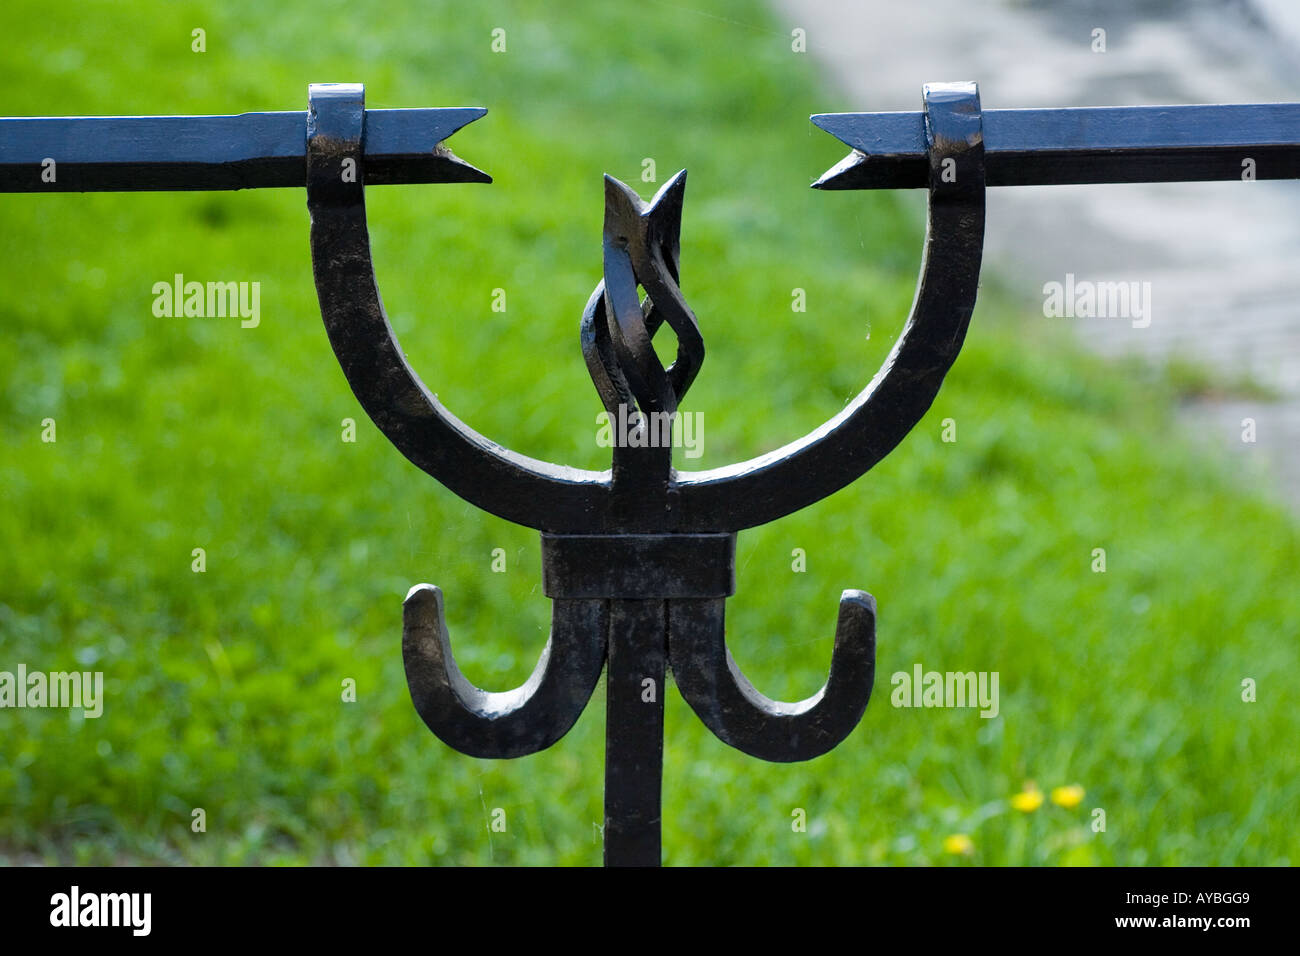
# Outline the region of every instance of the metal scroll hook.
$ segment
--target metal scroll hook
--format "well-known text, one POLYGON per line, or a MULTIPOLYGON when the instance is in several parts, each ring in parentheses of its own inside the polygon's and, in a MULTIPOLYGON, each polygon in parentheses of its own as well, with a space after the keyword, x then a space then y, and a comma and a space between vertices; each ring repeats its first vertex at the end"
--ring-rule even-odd
POLYGON ((861 590, 845 590, 841 598, 828 682, 815 695, 797 703, 782 703, 764 696, 746 679, 727 648, 725 638, 725 599, 673 601, 669 604, 669 661, 679 690, 702 722, 722 741, 754 757, 777 762, 793 762, 811 759, 832 750, 857 726, 870 700, 875 672, 876 605, 872 596, 861 590))
POLYGON ((607 602, 599 600, 554 599, 552 609, 552 632, 533 673, 523 685, 510 691, 496 693, 479 690, 464 677, 454 659, 446 626, 441 589, 424 583, 411 589, 404 603, 402 651, 408 685, 415 708, 430 730, 450 747, 472 756, 497 759, 525 756, 551 746, 568 732, 584 710, 604 667, 609 614, 607 602))

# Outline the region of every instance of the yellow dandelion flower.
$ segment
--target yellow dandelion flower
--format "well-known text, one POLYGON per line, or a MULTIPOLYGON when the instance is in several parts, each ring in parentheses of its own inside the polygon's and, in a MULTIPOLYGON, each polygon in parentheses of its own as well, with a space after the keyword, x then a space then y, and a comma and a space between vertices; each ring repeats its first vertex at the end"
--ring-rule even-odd
POLYGON ((1076 783, 1071 785, 1056 787, 1051 792, 1051 798, 1052 802, 1062 807, 1069 809, 1079 806, 1085 795, 1085 789, 1076 783))
POLYGON ((1014 795, 1010 798, 1011 806, 1018 811, 1029 813, 1038 809, 1044 803, 1044 796, 1036 785, 1028 784, 1023 791, 1014 795))
POLYGON ((956 855, 971 855, 974 851, 974 845, 968 835, 959 833, 950 835, 945 838, 943 842, 943 849, 945 853, 956 855))

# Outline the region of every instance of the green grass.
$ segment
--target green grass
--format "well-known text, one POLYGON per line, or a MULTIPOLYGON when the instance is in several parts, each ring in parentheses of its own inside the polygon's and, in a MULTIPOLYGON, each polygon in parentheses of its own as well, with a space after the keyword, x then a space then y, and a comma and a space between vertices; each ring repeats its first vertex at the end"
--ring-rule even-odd
MULTIPOLYGON (((567 738, 540 755, 502 763, 461 757, 429 735, 411 707, 400 663, 400 601, 411 583, 443 586, 455 650, 469 679, 494 690, 522 682, 546 639, 536 533, 480 514, 409 465, 364 418, 332 356, 315 306, 302 190, 251 193, 0 196, 0 669, 103 670, 107 701, 97 721, 58 711, 0 710, 0 859, 86 862, 588 864, 600 861, 603 689, 567 738), (224 319, 155 319, 150 286, 179 272, 191 279, 261 281, 261 327, 224 319), (342 419, 357 418, 357 442, 340 441, 342 419), (42 419, 57 420, 57 443, 41 442, 42 419), (506 550, 508 572, 490 572, 493 548, 506 550), (190 832, 194 807, 206 809, 207 832, 190 832), (496 807, 506 809, 506 833, 487 829, 496 807), (207 549, 206 573, 190 570, 195 547, 207 549), (344 679, 357 681, 357 703, 340 701, 344 679)), ((766 765, 720 743, 668 692, 663 840, 668 863, 1280 864, 1300 859, 1292 812, 1300 796, 1300 714, 1295 705, 1300 535, 1295 522, 1220 463, 1196 457, 1172 425, 1177 376, 1140 377, 1083 355, 1059 328, 986 297, 936 406, 899 449, 860 482, 805 512, 740 536, 729 643, 751 680, 770 697, 802 699, 824 680, 840 590, 863 586, 880 601, 876 694, 860 727, 834 752, 808 764, 766 765), (999 672, 1002 713, 890 707, 890 674, 925 668, 999 672), (1086 788, 1082 805, 1020 813, 1007 803, 1026 781, 1086 788), (973 855, 944 854, 945 836, 969 833, 973 855), (943 419, 956 419, 957 442, 940 441, 943 419), (1240 700, 1245 677, 1258 682, 1257 702, 1240 700), (792 572, 792 549, 807 552, 807 572, 792 572), (1106 573, 1090 570, 1097 547, 1107 551, 1106 573)), ((686 406, 705 415, 704 469, 763 453, 832 416, 871 377, 903 323, 919 263, 921 194, 815 194, 805 186, 844 151, 807 122, 809 112, 865 107, 825 88, 811 59, 790 52, 789 29, 752 0, 713 4, 707 13, 670 4, 439 4, 311 3, 50 4, 11 0, 1 74, 7 115, 216 112, 305 108, 308 82, 365 80, 371 106, 487 105, 491 114, 450 141, 456 152, 495 175, 494 186, 384 187, 367 196, 384 302, 414 366, 455 412, 483 433, 529 455, 599 470, 609 454, 595 445, 597 401, 577 348, 578 316, 599 275, 603 171, 637 184, 647 156, 663 180, 687 166, 682 286, 702 324, 710 353, 686 406), (190 52, 192 28, 207 29, 207 53, 190 52), (490 52, 492 28, 506 29, 507 53, 490 52), (794 287, 807 290, 808 312, 791 313, 794 287), (490 311, 494 288, 507 289, 507 312, 490 311)))

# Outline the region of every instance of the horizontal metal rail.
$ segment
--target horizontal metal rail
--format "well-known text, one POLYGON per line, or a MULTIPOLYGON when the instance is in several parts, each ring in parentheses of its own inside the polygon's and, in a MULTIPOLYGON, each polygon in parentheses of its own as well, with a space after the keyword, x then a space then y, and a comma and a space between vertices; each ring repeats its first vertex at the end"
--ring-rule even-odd
MULTIPOLYGON (((1300 103, 1248 105, 1209 105, 986 110, 982 112, 987 186, 1100 183, 1240 180, 1248 167, 1252 179, 1300 179, 1300 103)), ((817 114, 811 121, 856 151, 813 184, 820 189, 922 188, 929 184, 924 113, 918 112, 817 114)))
MULTIPOLYGON (((20 118, 0 118, 0 192, 62 192, 190 190, 232 190, 253 188, 306 187, 308 113, 298 111, 246 113, 231 115, 20 118)), ((487 111, 480 108, 366 109, 363 174, 365 184, 456 182, 491 182, 490 176, 456 157, 440 143, 487 111)))
MULTIPOLYGON (((1300 178, 1300 103, 1215 105, 985 110, 983 118, 987 186, 1084 183, 1229 180, 1249 177, 1262 180, 1300 178)), ((0 192, 57 192, 245 189, 306 186, 306 111, 197 116, 0 118, 0 192)), ((453 155, 441 142, 487 111, 477 108, 366 110, 363 176, 366 184, 490 181, 491 177, 453 155)), ((823 189, 923 188, 929 183, 924 113, 908 112, 817 114, 811 120, 855 150, 813 185, 823 189)))

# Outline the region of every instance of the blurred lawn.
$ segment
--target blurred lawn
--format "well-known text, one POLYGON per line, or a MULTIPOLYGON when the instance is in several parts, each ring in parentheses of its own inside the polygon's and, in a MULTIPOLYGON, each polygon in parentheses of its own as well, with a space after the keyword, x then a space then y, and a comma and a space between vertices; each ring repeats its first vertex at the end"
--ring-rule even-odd
MULTIPOLYGON (((457 655, 471 681, 500 690, 526 678, 546 638, 536 533, 479 514, 408 464, 364 418, 333 359, 315 307, 302 190, 251 193, 0 196, 0 669, 104 670, 107 702, 98 721, 60 711, 0 710, 0 860, 265 863, 598 863, 604 691, 556 748, 522 760, 492 763, 457 755, 429 735, 409 704, 400 657, 400 599, 415 581, 443 586, 457 655), (151 285, 173 277, 262 282, 261 327, 241 330, 237 320, 153 318, 151 285), (490 573, 493 548, 506 549, 508 573, 490 573), (190 832, 193 807, 207 810, 207 833, 190 832), (57 419, 58 443, 40 442, 45 417, 57 419), (207 549, 207 573, 190 571, 194 547, 207 549), (506 833, 487 829, 495 807, 507 811, 506 833), (340 702, 343 679, 357 680, 357 703, 340 702), (358 419, 355 445, 339 440, 347 417, 358 419)), ((1300 539, 1296 524, 1224 465, 1197 458, 1173 429, 1171 379, 1088 359, 1041 317, 1015 315, 988 287, 967 346, 929 416, 892 456, 854 486, 804 513, 740 536, 730 646, 755 684, 772 697, 802 699, 824 680, 840 590, 864 586, 881 605, 877 692, 859 729, 836 751, 807 765, 771 766, 724 747, 669 693, 664 803, 667 863, 1273 864, 1297 861, 1300 717, 1294 704, 1300 539), (925 668, 1000 672, 1002 714, 891 708, 889 674, 925 668), (1026 781, 1086 788, 1081 805, 1017 812, 1007 801, 1026 781), (945 836, 969 834, 972 854, 945 854, 945 836), (1242 678, 1258 681, 1258 702, 1241 702, 1242 678), (1090 571, 1094 547, 1107 549, 1107 573, 1090 571), (940 442, 945 417, 957 419, 958 442, 940 442), (791 549, 807 551, 807 573, 791 572, 791 549), (793 809, 807 810, 807 832, 792 832, 793 809), (1093 807, 1106 810, 1106 832, 1090 829, 1093 807)), ((577 347, 579 313, 599 275, 603 171, 642 184, 642 159, 655 159, 659 182, 687 166, 682 285, 705 331, 709 356, 687 404, 706 418, 703 469, 770 450, 823 422, 868 381, 903 323, 919 263, 921 194, 814 194, 805 186, 844 152, 807 122, 809 112, 861 108, 823 86, 811 58, 791 53, 789 30, 753 0, 704 5, 486 2, 405 8, 371 2, 62 4, 9 0, 1 74, 5 115, 222 112, 304 108, 310 81, 365 81, 370 107, 484 105, 492 112, 449 144, 496 177, 494 186, 380 187, 368 195, 377 269, 390 316, 416 369, 459 417, 525 454, 599 470, 609 459, 594 443, 597 402, 577 347), (207 53, 190 52, 192 28, 207 30, 207 53), (806 289, 808 313, 791 313, 793 288, 806 289), (493 28, 506 29, 507 52, 490 52, 493 28), (490 311, 494 288, 507 290, 507 312, 490 311)))

